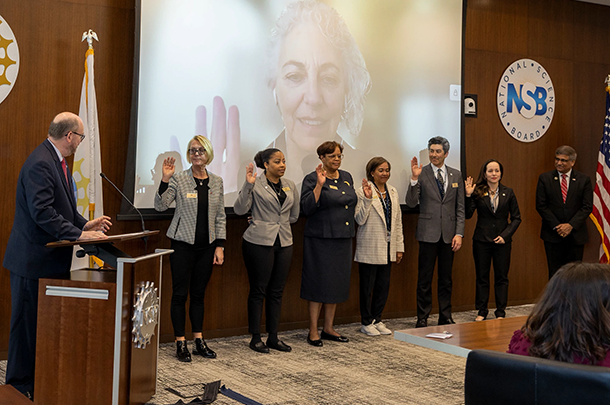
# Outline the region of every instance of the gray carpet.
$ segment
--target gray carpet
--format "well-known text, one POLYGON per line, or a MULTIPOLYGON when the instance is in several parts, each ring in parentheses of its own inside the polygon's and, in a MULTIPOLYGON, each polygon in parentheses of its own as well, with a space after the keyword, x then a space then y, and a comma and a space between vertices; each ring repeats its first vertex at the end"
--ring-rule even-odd
MULTIPOLYGON (((174 344, 162 344, 160 348, 157 393, 149 404, 172 404, 179 400, 179 396, 167 391, 167 387, 182 389, 195 394, 204 390, 195 385, 220 380, 226 387, 264 404, 290 405, 295 404, 391 404, 452 405, 463 404, 463 388, 465 359, 448 354, 398 341, 391 336, 369 337, 359 332, 360 324, 349 324, 336 327, 337 331, 350 338, 350 343, 325 342, 322 348, 312 347, 306 343, 307 330, 295 330, 280 333, 280 337, 294 349, 291 353, 282 353, 272 350, 270 354, 259 354, 248 348, 250 336, 241 336, 208 340, 208 344, 218 355, 217 359, 210 360, 195 356, 192 363, 180 363, 175 358, 174 344)), ((409 329, 415 326, 415 318, 386 320, 386 325, 393 330, 409 329)), ((471 322, 477 314, 474 310, 453 314, 456 323, 471 322)), ((532 305, 507 308, 507 317, 526 315, 530 312, 532 305)), ((215 404, 235 405, 239 403, 220 394, 215 404)), ((0 382, 4 381, 6 361, 1 361, 0 366, 0 382)), ((430 325, 436 325, 435 317, 430 318, 430 325)))

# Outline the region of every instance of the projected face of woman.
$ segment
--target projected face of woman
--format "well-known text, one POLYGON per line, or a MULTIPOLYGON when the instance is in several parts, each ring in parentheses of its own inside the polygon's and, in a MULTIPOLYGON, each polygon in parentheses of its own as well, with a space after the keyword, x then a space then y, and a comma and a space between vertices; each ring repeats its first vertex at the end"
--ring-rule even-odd
POLYGON ((293 28, 286 36, 281 45, 278 62, 276 90, 277 101, 286 130, 287 138, 303 149, 313 150, 322 142, 334 138, 341 119, 347 86, 346 86, 341 55, 325 38, 317 25, 304 23, 293 28))

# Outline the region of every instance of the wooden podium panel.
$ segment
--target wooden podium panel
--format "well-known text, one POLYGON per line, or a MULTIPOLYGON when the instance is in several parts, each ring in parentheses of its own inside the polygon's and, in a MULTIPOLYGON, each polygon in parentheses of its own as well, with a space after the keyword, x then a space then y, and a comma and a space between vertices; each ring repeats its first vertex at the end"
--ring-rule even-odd
MULTIPOLYGON (((132 258, 119 251, 115 261, 117 265, 116 271, 72 271, 72 280, 41 279, 39 285, 39 296, 35 383, 35 403, 44 405, 81 403, 91 405, 101 404, 124 405, 144 404, 150 400, 156 390, 158 347, 158 326, 160 302, 162 258, 173 250, 158 250, 153 254, 132 258), (145 345, 135 344, 133 330, 136 323, 131 321, 135 313, 146 314, 139 329, 153 334, 145 345), (148 297, 145 306, 137 299, 142 285, 148 285, 146 292, 139 295, 148 297), (135 311, 138 301, 142 310, 135 311), (110 282, 103 277, 113 278, 110 282)), ((141 343, 146 341, 142 334, 137 335, 141 343)), ((113 250, 105 248, 106 253, 113 250)))
POLYGON ((113 334, 108 332, 114 330, 115 318, 116 284, 105 282, 89 282, 66 280, 41 279, 39 285, 39 309, 38 318, 35 381, 35 404, 70 404, 74 403, 101 404, 110 404, 112 397, 113 334), (60 291, 72 291, 82 295, 99 294, 99 298, 55 296, 47 293, 55 287, 61 287, 60 291))

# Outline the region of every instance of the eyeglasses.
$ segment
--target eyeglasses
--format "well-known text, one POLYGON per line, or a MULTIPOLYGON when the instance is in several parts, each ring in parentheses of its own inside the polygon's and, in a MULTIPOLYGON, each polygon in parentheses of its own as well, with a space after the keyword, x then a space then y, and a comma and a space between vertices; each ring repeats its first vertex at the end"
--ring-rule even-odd
POLYGON ((566 163, 570 161, 569 159, 564 159, 556 157, 555 160, 557 162, 566 163))
POLYGON ((81 143, 85 138, 86 136, 83 134, 81 134, 75 131, 69 131, 66 135, 66 136, 71 132, 79 136, 80 136, 81 140, 81 143))
POLYGON ((189 154, 192 155, 203 155, 206 151, 206 149, 202 148, 196 148, 198 149, 192 148, 190 149, 188 149, 189 154))
POLYGON ((336 155, 334 154, 332 155, 326 155, 327 158, 332 160, 336 159, 340 159, 340 160, 344 158, 344 154, 340 154, 336 155))

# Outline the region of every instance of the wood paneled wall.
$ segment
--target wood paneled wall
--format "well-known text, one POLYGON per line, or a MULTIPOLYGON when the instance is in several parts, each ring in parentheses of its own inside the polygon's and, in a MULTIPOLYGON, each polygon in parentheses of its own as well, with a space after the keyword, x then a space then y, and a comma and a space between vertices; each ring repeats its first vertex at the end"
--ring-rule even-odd
MULTIPOLYGON (((610 71, 609 32, 610 7, 567 0, 469 0, 467 4, 464 58, 464 93, 478 94, 478 117, 465 120, 465 150, 468 175, 476 177, 481 164, 491 156, 500 160, 505 168, 504 183, 514 189, 519 200, 523 221, 514 238, 509 297, 509 304, 531 303, 544 287, 547 277, 545 254, 539 235, 540 219, 534 208, 537 175, 553 168, 554 149, 561 144, 573 145, 580 154, 575 168, 594 176, 598 146, 602 134, 605 100, 603 79, 610 71), (513 61, 525 57, 535 59, 547 69, 555 85, 557 104, 553 123, 543 138, 529 145, 515 141, 505 132, 497 115, 495 103, 496 89, 502 72, 513 61)), ((134 0, 0 0, 0 13, 11 25, 19 44, 21 66, 15 89, 0 106, 0 169, 4 176, 4 198, 0 199, 0 259, 4 254, 12 224, 16 183, 20 168, 29 153, 45 138, 48 125, 55 114, 64 110, 77 111, 83 74, 83 61, 86 45, 80 42, 81 33, 90 28, 98 33, 101 42, 95 44, 96 85, 104 172, 121 187, 124 176, 129 128, 132 83, 135 19, 134 0)), ((241 237, 247 225, 243 218, 228 219, 227 263, 215 270, 207 290, 204 329, 207 337, 247 333, 246 303, 248 290, 247 276, 241 255, 241 237)), ((414 315, 418 246, 414 236, 417 216, 409 213, 403 218, 407 257, 393 271, 390 295, 385 314, 386 318, 414 315)), ((304 219, 294 225, 295 251, 291 272, 285 289, 281 329, 307 326, 307 304, 299 298, 304 219)), ((467 221, 464 247, 455 255, 453 309, 472 309, 474 305, 474 270, 471 239, 474 228, 474 219, 467 221)), ((10 313, 10 287, 8 270, 2 269, 0 273, 0 358, 6 358, 10 313)), ((104 189, 105 210, 114 220, 113 233, 135 232, 140 229, 139 221, 116 221, 121 202, 119 194, 105 184, 104 189)), ((357 267, 353 266, 350 300, 338 306, 337 322, 359 321, 357 267)), ((171 341, 173 333, 169 316, 171 285, 169 265, 166 261, 162 294, 161 339, 171 341)), ((149 251, 170 245, 164 235, 170 221, 147 221, 147 229, 161 229, 161 234, 149 240, 149 251)), ((591 241, 585 251, 585 260, 596 261, 598 239, 590 223, 591 241)), ((134 255, 143 253, 143 247, 132 241, 119 246, 134 255)), ((406 156, 405 162, 392 162, 395 166, 409 164, 406 156)))

